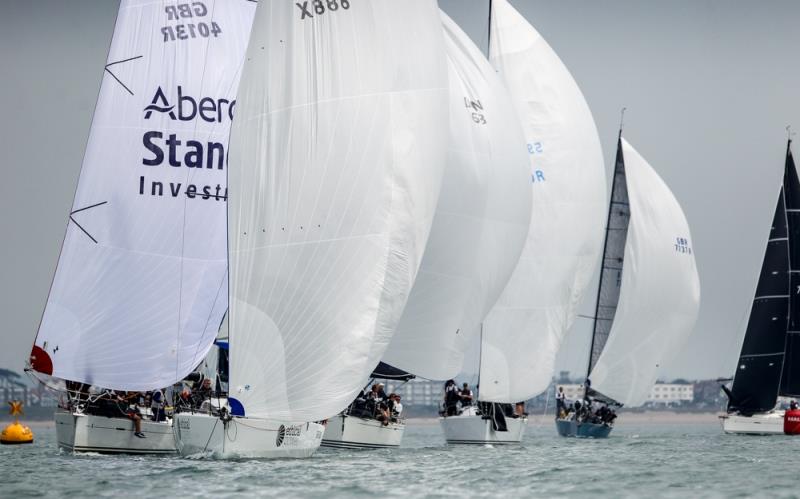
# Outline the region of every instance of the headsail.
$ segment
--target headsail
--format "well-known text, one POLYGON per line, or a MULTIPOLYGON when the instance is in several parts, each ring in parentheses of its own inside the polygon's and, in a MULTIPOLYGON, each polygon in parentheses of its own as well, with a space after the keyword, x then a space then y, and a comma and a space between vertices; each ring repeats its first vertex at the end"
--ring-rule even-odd
POLYGON ((700 298, 700 287, 689 226, 681 207, 668 187, 647 162, 622 137, 620 144, 624 161, 628 191, 630 214, 619 299, 612 327, 604 348, 590 375, 593 389, 625 405, 638 407, 648 398, 661 366, 670 359, 683 344, 693 328, 698 313, 700 298))
POLYGON ((432 228, 420 269, 403 315, 384 358, 387 362, 429 379, 447 379, 456 375, 462 367, 464 353, 479 328, 479 323, 494 304, 517 263, 528 230, 531 208, 531 192, 524 138, 508 92, 481 51, 451 19, 442 13, 449 72, 450 131, 447 166, 432 228))
POLYGON ((800 397, 800 183, 791 150, 791 139, 787 145, 784 181, 784 190, 788 233, 790 294, 785 353, 780 391, 781 396, 800 397))
POLYGON ((229 222, 230 291, 229 332, 231 363, 230 392, 236 412, 251 416, 306 421, 326 419, 350 404, 383 354, 400 317, 422 257, 436 205, 445 161, 447 118, 447 77, 442 32, 434 0, 335 0, 310 13, 293 2, 259 2, 247 55, 231 143, 229 222))
POLYGON ((588 106, 578 86, 561 60, 534 28, 505 0, 493 0, 492 6, 490 45, 490 60, 511 92, 527 140, 533 196, 531 227, 520 261, 498 302, 486 319, 483 331, 480 398, 487 401, 510 402, 525 400, 545 390, 552 378, 556 356, 564 336, 577 315, 577 308, 597 264, 602 244, 606 205, 605 169, 598 134, 588 106))
POLYGON ((122 0, 65 239, 32 356, 33 369, 61 378, 124 390, 144 390, 166 386, 185 376, 205 357, 214 339, 227 304, 226 273, 225 173, 228 135, 235 105, 235 91, 256 4, 245 0, 191 2, 187 9, 149 0, 122 0))

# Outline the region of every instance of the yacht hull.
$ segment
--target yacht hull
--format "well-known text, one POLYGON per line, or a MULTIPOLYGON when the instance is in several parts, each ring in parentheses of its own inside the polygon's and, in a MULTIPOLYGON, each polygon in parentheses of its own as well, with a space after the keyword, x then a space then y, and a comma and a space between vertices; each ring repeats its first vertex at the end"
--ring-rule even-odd
POLYGON ((325 427, 316 423, 292 422, 246 417, 234 417, 226 422, 214 415, 181 413, 175 416, 173 427, 177 449, 181 456, 215 457, 224 459, 235 458, 307 458, 312 456, 320 444, 325 427))
POLYGON ((745 416, 737 414, 726 414, 719 416, 725 434, 771 435, 778 434, 784 434, 784 411, 777 410, 766 413, 760 413, 749 416, 745 416))
POLYGON ((482 415, 465 415, 440 417, 439 421, 444 432, 445 438, 448 444, 520 444, 527 426, 527 418, 506 418, 507 431, 495 431, 490 419, 484 419, 482 415))
POLYGON ((359 418, 349 415, 338 415, 327 422, 321 445, 325 447, 354 449, 361 448, 395 448, 400 446, 406 425, 402 422, 394 423, 384 426, 379 420, 359 418))
POLYGON ((614 427, 608 425, 582 422, 584 423, 579 423, 573 420, 568 420, 556 419, 556 428, 559 435, 563 437, 590 438, 607 438, 614 427))
POLYGON ((58 409, 54 416, 58 447, 69 452, 92 452, 114 454, 176 454, 176 450, 171 421, 155 422, 142 419, 141 428, 147 438, 139 438, 134 435, 133 421, 125 417, 109 417, 77 413, 58 409))

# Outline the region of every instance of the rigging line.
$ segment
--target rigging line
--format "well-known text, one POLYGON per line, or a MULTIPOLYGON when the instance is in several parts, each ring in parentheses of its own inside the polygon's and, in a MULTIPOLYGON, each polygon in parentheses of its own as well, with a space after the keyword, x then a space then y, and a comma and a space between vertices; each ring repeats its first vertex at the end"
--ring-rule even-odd
MULTIPOLYGON (((547 412, 549 404, 549 397, 550 393, 549 386, 548 388, 545 393, 546 393, 546 397, 544 411, 536 426, 537 428, 541 426, 547 415, 547 412)), ((555 390, 555 386, 554 384, 554 388, 555 390)), ((556 416, 558 417, 558 413, 556 416)))
MULTIPOLYGON (((220 418, 216 418, 214 426, 213 426, 208 439, 204 447, 203 452, 204 453, 206 452, 211 439, 212 438, 217 425, 220 420, 220 418)), ((224 440, 224 434, 223 436, 223 442, 224 440)), ((172 423, 175 424, 175 422, 172 423)), ((174 436, 174 431, 173 434, 174 436)))

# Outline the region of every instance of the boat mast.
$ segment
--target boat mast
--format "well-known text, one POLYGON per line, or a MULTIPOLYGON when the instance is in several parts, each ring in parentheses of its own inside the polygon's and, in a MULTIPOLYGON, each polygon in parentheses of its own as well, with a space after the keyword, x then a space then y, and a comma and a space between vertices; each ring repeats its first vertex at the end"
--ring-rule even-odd
POLYGON ((489 0, 489 5, 488 24, 487 37, 488 35, 487 44, 487 60, 490 56, 491 36, 492 9, 492 0, 489 0))
POLYGON ((481 322, 480 325, 479 348, 479 362, 478 377, 476 387, 476 398, 479 398, 480 388, 481 367, 482 365, 482 348, 483 326, 483 322, 481 322))
MULTIPOLYGON (((605 263, 612 210, 614 190, 616 185, 616 160, 612 174, 612 181, 607 218, 606 229, 603 247, 603 253, 601 262, 600 277, 598 284, 596 303, 590 347, 588 355, 586 378, 588 381, 592 366, 592 359, 599 312, 600 300, 600 295, 602 287, 603 269, 605 263)), ((618 148, 623 128, 625 107, 622 107, 618 136, 618 148)))
MULTIPOLYGON (((482 320, 480 324, 479 347, 479 358, 478 375, 476 387, 476 399, 479 399, 480 395, 480 384, 482 361, 482 350, 483 326, 484 324, 482 320)), ((488 38, 487 43, 487 60, 490 52, 491 34, 492 5, 492 0, 489 0, 488 27, 487 34, 488 38)))

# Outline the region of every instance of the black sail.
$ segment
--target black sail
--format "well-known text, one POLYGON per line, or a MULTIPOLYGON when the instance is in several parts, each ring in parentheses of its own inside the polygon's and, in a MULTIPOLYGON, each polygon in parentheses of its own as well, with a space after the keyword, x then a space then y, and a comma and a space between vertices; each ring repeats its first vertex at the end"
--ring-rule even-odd
POLYGON ((784 188, 788 228, 788 240, 790 260, 790 290, 788 327, 780 392, 782 396, 800 397, 800 184, 790 147, 792 141, 788 141, 784 180, 784 188))
POLYGON ((786 210, 783 186, 778 200, 763 262, 739 360, 729 398, 728 411, 750 414, 772 410, 776 404, 781 378, 788 320, 789 298, 789 255, 786 210))
POLYGON ((588 369, 588 374, 592 371, 608 339, 617 308, 620 294, 623 263, 630 213, 624 160, 621 144, 621 139, 618 139, 615 167, 608 216, 600 279, 588 369))

